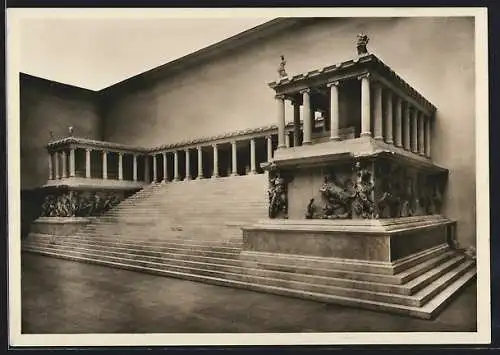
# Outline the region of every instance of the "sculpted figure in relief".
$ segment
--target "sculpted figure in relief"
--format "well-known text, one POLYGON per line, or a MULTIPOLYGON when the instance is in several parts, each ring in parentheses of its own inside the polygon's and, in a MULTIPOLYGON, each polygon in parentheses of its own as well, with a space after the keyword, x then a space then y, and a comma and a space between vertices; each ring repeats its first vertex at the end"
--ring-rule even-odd
POLYGON ((287 208, 288 210, 287 201, 287 196, 286 185, 285 181, 281 176, 279 172, 277 172, 274 178, 270 178, 270 184, 268 193, 269 201, 269 218, 276 218, 280 212, 282 213, 284 218, 287 218, 287 208))
POLYGON ((351 205, 354 194, 352 187, 347 184, 341 184, 337 179, 334 174, 324 177, 324 182, 320 188, 320 192, 325 204, 323 208, 323 218, 331 219, 336 218, 350 218, 351 216, 352 209, 351 205))

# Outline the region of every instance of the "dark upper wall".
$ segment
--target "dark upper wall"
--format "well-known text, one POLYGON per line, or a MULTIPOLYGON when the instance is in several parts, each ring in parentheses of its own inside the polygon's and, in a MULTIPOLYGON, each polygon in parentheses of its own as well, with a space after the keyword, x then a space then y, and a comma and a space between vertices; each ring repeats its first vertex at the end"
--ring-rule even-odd
POLYGON ((24 190, 38 187, 47 182, 48 173, 47 152, 45 147, 49 139, 49 132, 52 131, 55 138, 67 136, 68 126, 74 126, 75 135, 93 139, 102 139, 102 124, 99 112, 98 96, 96 92, 35 77, 25 74, 20 74, 20 99, 22 103, 20 107, 21 171, 21 188, 24 190))

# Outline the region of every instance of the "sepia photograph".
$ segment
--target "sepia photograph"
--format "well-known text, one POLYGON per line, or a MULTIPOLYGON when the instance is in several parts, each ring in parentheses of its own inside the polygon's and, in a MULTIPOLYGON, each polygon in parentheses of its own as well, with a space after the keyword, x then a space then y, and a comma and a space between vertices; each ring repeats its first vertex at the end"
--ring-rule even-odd
POLYGON ((402 344, 484 344, 490 342, 489 211, 487 12, 482 8, 378 8, 264 9, 8 9, 7 16, 9 223, 9 331, 11 346, 402 344))

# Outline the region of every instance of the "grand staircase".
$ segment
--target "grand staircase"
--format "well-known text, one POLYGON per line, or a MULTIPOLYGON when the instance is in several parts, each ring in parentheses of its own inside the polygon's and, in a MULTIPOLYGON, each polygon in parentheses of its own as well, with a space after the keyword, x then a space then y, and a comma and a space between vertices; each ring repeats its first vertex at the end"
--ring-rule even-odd
POLYGON ((208 283, 345 305, 392 312, 427 319, 436 315, 451 299, 456 292, 476 276, 475 262, 464 254, 451 249, 446 245, 441 245, 399 261, 391 274, 385 270, 367 269, 352 262, 290 255, 242 253, 241 226, 266 217, 267 211, 265 191, 267 183, 267 175, 249 175, 237 177, 150 185, 124 201, 118 206, 82 229, 76 235, 57 237, 41 234, 32 234, 22 243, 24 251, 82 262, 97 264, 208 283))

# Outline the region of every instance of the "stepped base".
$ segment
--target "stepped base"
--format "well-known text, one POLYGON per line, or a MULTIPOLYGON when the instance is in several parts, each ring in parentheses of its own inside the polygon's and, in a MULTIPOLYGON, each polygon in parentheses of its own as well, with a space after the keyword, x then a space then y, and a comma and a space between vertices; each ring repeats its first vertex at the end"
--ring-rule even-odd
POLYGON ((290 254, 358 260, 368 262, 389 263, 447 242, 452 237, 454 222, 439 215, 384 219, 334 220, 267 220, 249 227, 243 227, 243 247, 245 251, 290 254))
POLYGON ((114 267, 218 285, 263 292, 400 314, 426 319, 434 317, 459 290, 475 277, 475 264, 462 254, 450 249, 444 244, 418 253, 394 263, 387 263, 386 269, 365 269, 363 263, 348 263, 337 260, 333 262, 331 258, 303 257, 280 254, 267 254, 265 259, 262 252, 256 260, 251 252, 241 252, 241 242, 233 241, 165 240, 141 240, 100 237, 87 238, 80 236, 71 236, 52 238, 48 235, 34 234, 23 242, 23 250, 40 254, 76 261, 114 267))

